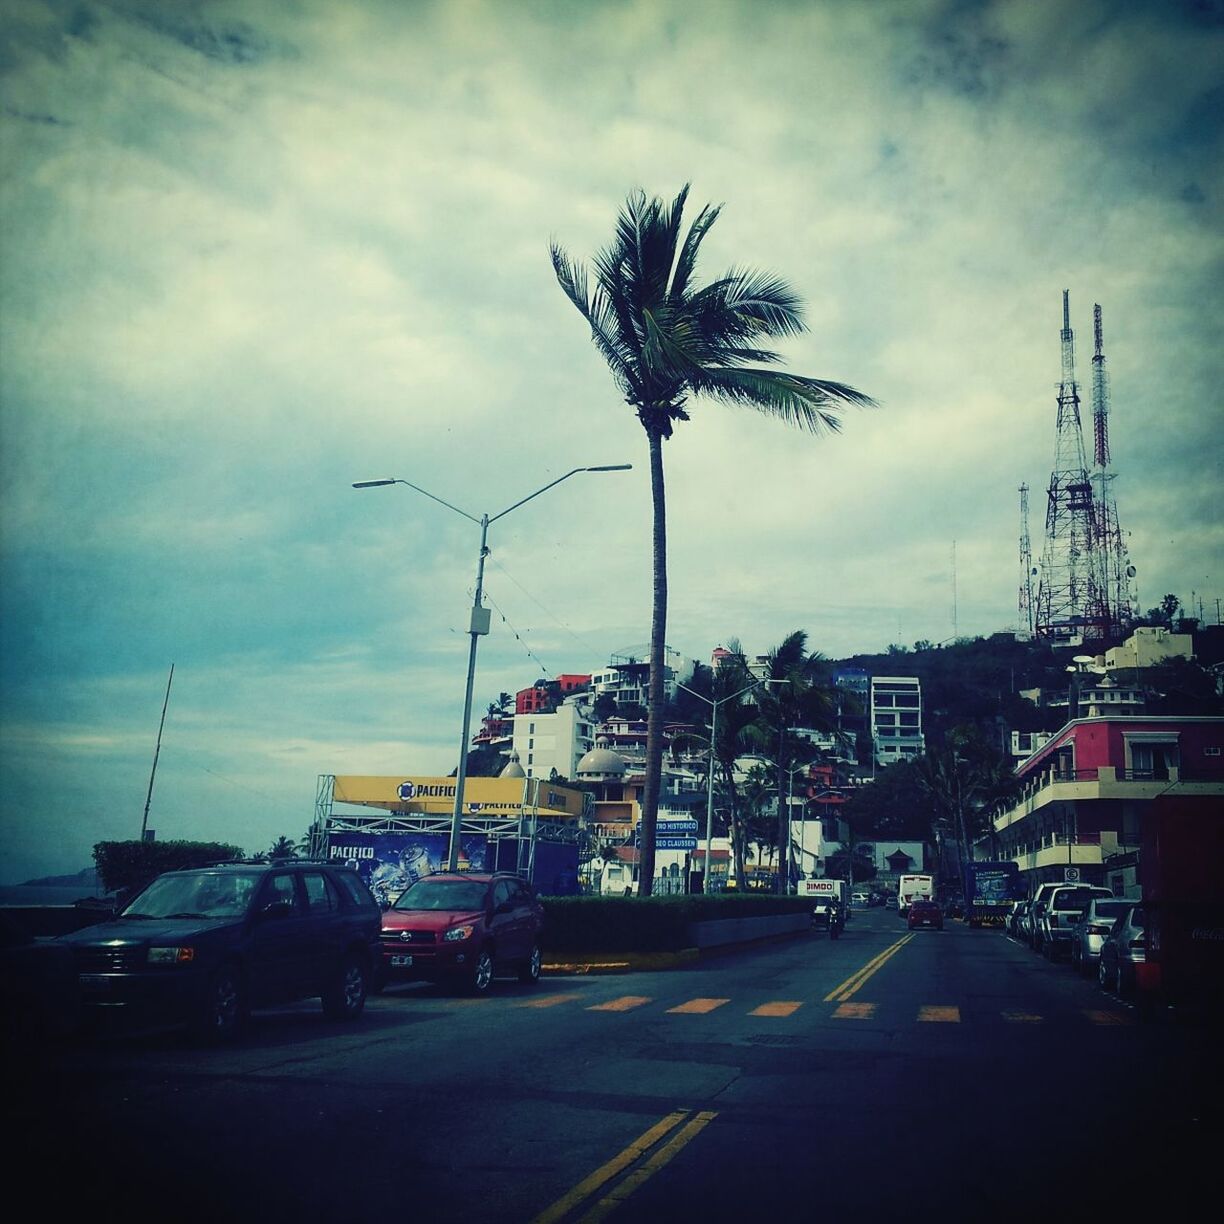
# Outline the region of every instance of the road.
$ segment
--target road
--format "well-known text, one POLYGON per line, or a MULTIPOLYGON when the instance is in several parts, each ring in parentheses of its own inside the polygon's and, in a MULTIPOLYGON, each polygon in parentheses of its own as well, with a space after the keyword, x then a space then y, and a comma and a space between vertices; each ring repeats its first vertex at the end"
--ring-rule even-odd
POLYGON ((372 1000, 356 1025, 329 1024, 310 1003, 258 1014, 237 1046, 201 1050, 177 1035, 59 1044, 9 1059, 7 1076, 18 1129, 5 1162, 54 1191, 57 1213, 123 1210, 127 1218, 330 1219, 381 1218, 433 1222, 730 1219, 765 1213, 770 1219, 1034 1219, 1046 1203, 1093 1214, 1151 1199, 1170 1208, 1212 1185, 1206 1153, 1219 1151, 1221 1062, 1216 1034, 1192 1023, 1142 1023, 1130 1008, 992 930, 907 931, 893 912, 860 912, 837 942, 822 933, 708 959, 674 972, 544 978, 535 988, 500 980, 489 998, 470 1001, 425 984, 400 987, 372 1000))

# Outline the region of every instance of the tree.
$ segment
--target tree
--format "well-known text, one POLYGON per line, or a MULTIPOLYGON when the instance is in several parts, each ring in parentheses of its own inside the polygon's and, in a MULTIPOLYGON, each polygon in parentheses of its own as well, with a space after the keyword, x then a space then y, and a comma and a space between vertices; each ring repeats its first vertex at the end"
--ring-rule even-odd
POLYGON ((272 860, 297 857, 297 844, 289 837, 281 834, 267 851, 267 858, 272 860))
POLYGON ((734 405, 751 407, 813 433, 838 429, 841 407, 872 404, 870 398, 844 384, 794 375, 772 368, 780 355, 757 345, 762 338, 791 336, 803 330, 801 301, 783 280, 761 271, 735 268, 701 288, 693 281, 701 244, 719 215, 720 207, 704 206, 681 239, 683 213, 688 191, 687 184, 670 205, 635 190, 620 209, 614 240, 593 259, 594 285, 589 285, 586 269, 573 261, 555 241, 549 249, 560 286, 582 315, 627 404, 633 409, 647 435, 652 499, 652 568, 653 584, 646 772, 641 819, 641 892, 650 895, 655 864, 655 832, 662 762, 664 701, 664 652, 667 606, 666 528, 663 449, 677 422, 690 420, 686 405, 691 395, 706 396, 734 405))

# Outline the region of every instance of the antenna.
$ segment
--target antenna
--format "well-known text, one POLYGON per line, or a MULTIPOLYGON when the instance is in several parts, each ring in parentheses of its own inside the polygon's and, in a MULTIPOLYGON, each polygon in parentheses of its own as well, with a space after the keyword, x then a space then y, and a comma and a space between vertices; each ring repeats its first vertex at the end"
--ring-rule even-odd
POLYGON ((952 540, 951 561, 952 591, 953 603, 952 607, 953 615, 953 639, 959 639, 958 622, 957 566, 956 553, 956 540, 952 540))
POLYGON ((1020 628, 1026 628, 1030 638, 1034 631, 1033 611, 1033 574, 1029 525, 1029 503, 1028 499, 1029 487, 1026 482, 1019 485, 1020 503, 1021 533, 1019 542, 1021 573, 1018 606, 1020 628))
POLYGON ((172 662, 170 669, 156 743, 155 751, 142 821, 141 836, 142 843, 146 838, 147 826, 155 775, 157 766, 171 686, 173 678, 174 666, 172 662))

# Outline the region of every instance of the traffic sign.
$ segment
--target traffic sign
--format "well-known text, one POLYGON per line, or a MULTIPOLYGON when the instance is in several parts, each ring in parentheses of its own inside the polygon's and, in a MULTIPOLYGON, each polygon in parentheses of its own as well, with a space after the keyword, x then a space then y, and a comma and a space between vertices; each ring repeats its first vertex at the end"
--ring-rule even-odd
POLYGON ((670 837, 694 835, 698 832, 698 822, 694 819, 683 819, 671 820, 658 820, 656 827, 657 836, 665 836, 670 837))
POLYGON ((656 849, 662 850, 685 851, 694 851, 697 847, 697 839, 692 837, 661 837, 656 839, 656 849))

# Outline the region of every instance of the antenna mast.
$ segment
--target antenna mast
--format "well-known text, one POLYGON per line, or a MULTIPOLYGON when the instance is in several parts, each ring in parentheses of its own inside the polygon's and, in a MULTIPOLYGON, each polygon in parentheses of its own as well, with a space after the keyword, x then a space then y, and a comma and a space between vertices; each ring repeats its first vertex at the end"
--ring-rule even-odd
POLYGON ((1100 623, 1099 570, 1096 558, 1098 523, 1086 460, 1079 407, 1080 400, 1074 365, 1074 337, 1069 318, 1069 291, 1063 290, 1063 326, 1060 333, 1062 374, 1057 401, 1056 453, 1047 493, 1046 525, 1035 621, 1035 633, 1056 643, 1075 644, 1086 638, 1102 638, 1107 627, 1100 623))
POLYGON ((1032 579, 1033 573, 1029 524, 1029 487, 1026 482, 1019 485, 1020 503, 1021 534, 1019 539, 1021 573, 1018 606, 1020 628, 1026 631, 1031 639, 1034 631, 1034 620, 1032 579))
POLYGON ((153 761, 142 821, 141 836, 141 841, 145 841, 152 793, 166 715, 175 665, 171 664, 156 743, 155 753, 153 761))

